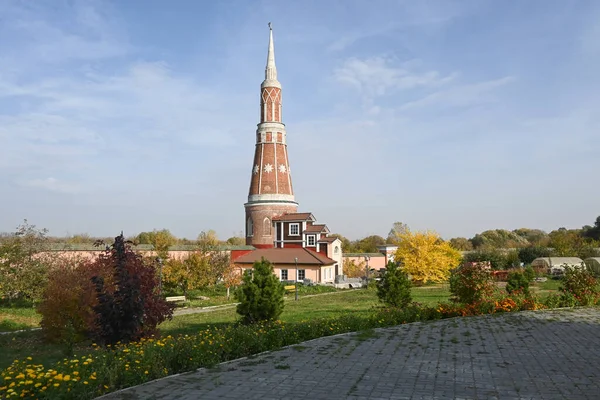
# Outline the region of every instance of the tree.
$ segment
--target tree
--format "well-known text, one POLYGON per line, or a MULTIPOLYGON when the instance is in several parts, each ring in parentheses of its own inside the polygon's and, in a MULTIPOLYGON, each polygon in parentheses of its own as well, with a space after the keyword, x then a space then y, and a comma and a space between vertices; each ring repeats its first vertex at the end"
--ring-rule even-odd
POLYGON ((23 298, 35 303, 41 299, 49 270, 55 265, 57 257, 49 252, 50 246, 46 229, 37 229, 35 225, 30 225, 26 219, 23 224, 18 226, 16 231, 0 242, 0 298, 5 298, 10 302, 18 298, 23 298))
POLYGON ((394 222, 392 229, 389 231, 386 242, 388 244, 395 244, 397 245, 399 238, 400 235, 404 234, 409 231, 409 229, 408 225, 401 222, 394 222))
POLYGON ((67 239, 67 243, 72 244, 93 244, 95 240, 87 233, 82 233, 78 234, 75 234, 67 239))
POLYGON ((237 286, 241 284, 242 280, 242 275, 240 269, 236 267, 234 263, 230 262, 226 269, 224 270, 223 277, 223 283, 227 290, 227 299, 231 298, 230 297, 230 289, 237 286))
MULTIPOLYGON (((490 248, 484 248, 468 253, 464 255, 464 262, 474 263, 486 262, 490 262, 492 269, 497 270, 502 270, 508 267, 511 262, 508 258, 506 254, 502 251, 498 249, 490 248)), ((512 260, 514 262, 514 255, 512 260)))
POLYGON ((350 278, 357 278, 362 277, 366 275, 366 261, 361 261, 357 264, 355 260, 348 258, 343 258, 343 271, 346 276, 350 278))
POLYGON ((525 238, 513 232, 502 229, 498 229, 494 230, 488 230, 474 236, 471 240, 472 243, 475 248, 487 247, 489 248, 504 249, 527 246, 529 243, 525 238))
POLYGON ((451 269, 455 268, 459 265, 461 258, 460 252, 451 247, 449 243, 444 241, 434 232, 429 231, 412 233, 408 230, 406 233, 399 235, 398 249, 396 250, 395 260, 401 262, 403 266, 403 270, 409 274, 414 282, 425 283, 430 281, 435 282, 447 281, 451 269))
POLYGON ((543 257, 550 257, 552 254, 552 250, 546 247, 532 246, 524 247, 518 250, 518 256, 521 262, 527 265, 532 263, 536 258, 543 257))
POLYGON ((355 253, 357 252, 355 247, 353 243, 347 238, 340 234, 331 234, 328 236, 338 238, 342 243, 342 251, 345 253, 355 253))
POLYGON ((284 288, 274 274, 272 264, 263 258, 260 262, 255 262, 251 271, 245 271, 242 284, 235 293, 236 299, 241 303, 237 305, 236 311, 242 318, 242 322, 247 324, 277 319, 284 309, 284 288))
POLYGON ((513 234, 514 233, 522 237, 527 240, 528 244, 531 246, 537 246, 544 247, 548 246, 549 240, 549 236, 545 231, 537 229, 521 228, 519 229, 513 230, 513 234))
POLYGON ((553 249, 553 253, 557 256, 562 257, 578 257, 584 259, 590 257, 598 256, 598 253, 596 249, 599 245, 597 241, 583 237, 583 230, 568 230, 564 228, 560 228, 557 230, 553 231, 549 234, 550 238, 550 245, 553 249))
POLYGON ((384 238, 378 235, 372 235, 361 239, 357 242, 356 247, 357 252, 362 253, 378 253, 379 251, 378 247, 387 244, 384 238))
POLYGON ((96 275, 91 279, 94 286, 97 299, 97 304, 93 307, 96 317, 94 335, 97 341, 104 344, 114 344, 119 341, 126 342, 136 340, 155 332, 157 326, 167 318, 171 318, 173 307, 163 299, 157 289, 158 281, 154 265, 145 263, 140 255, 134 252, 121 234, 115 238, 114 244, 94 262, 98 271, 110 270, 112 274, 108 276, 96 275))
POLYGON ((203 251, 208 251, 213 250, 218 247, 220 243, 217 235, 214 230, 209 230, 208 232, 202 231, 198 236, 197 240, 199 249, 203 251))
POLYGON ((406 272, 401 269, 398 263, 396 263, 389 261, 381 279, 377 283, 377 294, 380 301, 387 305, 395 307, 405 307, 412 301, 411 294, 411 283, 406 272))
POLYGON ((246 244, 246 242, 245 238, 240 235, 241 236, 234 236, 227 239, 226 242, 228 245, 237 246, 242 246, 246 244))
POLYGON ((583 232, 583 236, 589 239, 595 240, 596 241, 600 241, 600 217, 599 215, 596 219, 593 227, 589 226, 585 226, 582 230, 583 232))
POLYGON ((169 229, 164 229, 159 231, 155 230, 149 234, 149 240, 157 254, 161 259, 165 260, 169 258, 169 248, 174 245, 177 241, 176 237, 170 233, 169 229))
POLYGON ((224 278, 226 271, 230 264, 230 260, 229 256, 226 252, 218 251, 207 251, 197 250, 189 254, 186 258, 180 259, 168 259, 163 268, 163 279, 167 287, 176 288, 182 291, 184 295, 187 295, 189 290, 192 290, 215 285, 224 278))
POLYGON ((456 237, 458 238, 453 238, 449 241, 451 246, 457 250, 462 251, 468 251, 473 250, 473 245, 469 239, 462 237, 456 237))

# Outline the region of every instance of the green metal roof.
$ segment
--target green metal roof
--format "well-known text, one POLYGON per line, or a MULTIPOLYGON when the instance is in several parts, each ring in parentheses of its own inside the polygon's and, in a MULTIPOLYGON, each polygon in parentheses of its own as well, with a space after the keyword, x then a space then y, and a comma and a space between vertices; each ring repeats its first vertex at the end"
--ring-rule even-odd
MULTIPOLYGON (((58 243, 53 243, 49 246, 51 251, 104 251, 107 244, 97 247, 91 244, 80 244, 58 243)), ((254 250, 254 246, 244 245, 221 245, 215 249, 219 251, 244 250, 254 250)), ((169 248, 170 251, 191 251, 198 250, 198 245, 174 245, 169 248)), ((154 251, 154 246, 147 244, 141 244, 131 247, 136 251, 154 251)))
POLYGON ((343 253, 343 256, 346 257, 363 257, 367 256, 372 257, 385 257, 385 255, 381 253, 343 253))

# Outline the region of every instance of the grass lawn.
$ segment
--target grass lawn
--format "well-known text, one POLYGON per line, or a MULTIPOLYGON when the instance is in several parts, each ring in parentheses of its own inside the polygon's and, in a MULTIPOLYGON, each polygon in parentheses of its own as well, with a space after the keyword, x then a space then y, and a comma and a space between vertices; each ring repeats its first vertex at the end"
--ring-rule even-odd
MULTIPOLYGON (((379 304, 375 290, 355 289, 357 290, 339 290, 334 292, 317 295, 305 295, 300 297, 299 301, 294 301, 294 293, 286 294, 286 305, 280 320, 290 323, 313 319, 338 316, 348 312, 368 314, 370 309, 379 304)), ((62 346, 43 343, 40 331, 23 333, 0 335, 0 369, 6 368, 14 359, 32 356, 35 361, 48 365, 65 357, 62 346)), ((203 329, 209 325, 213 326, 235 322, 238 318, 234 307, 225 309, 200 313, 176 316, 171 321, 167 321, 160 326, 163 335, 192 334, 203 329)), ((446 301, 450 298, 449 284, 416 287, 412 289, 413 301, 428 305, 434 305, 441 301, 446 301)), ((8 314, 3 307, 0 311, 12 321, 22 321, 31 325, 39 323, 39 318, 31 308, 16 312, 12 308, 8 314)), ((548 282, 535 284, 536 292, 546 294, 550 291, 555 291, 560 282, 548 280, 548 282)), ((90 342, 81 344, 73 350, 77 354, 88 353, 90 342)))
POLYGON ((35 310, 32 306, 27 307, 12 308, 4 307, 0 307, 0 332, 20 330, 38 327, 41 319, 40 315, 35 310))

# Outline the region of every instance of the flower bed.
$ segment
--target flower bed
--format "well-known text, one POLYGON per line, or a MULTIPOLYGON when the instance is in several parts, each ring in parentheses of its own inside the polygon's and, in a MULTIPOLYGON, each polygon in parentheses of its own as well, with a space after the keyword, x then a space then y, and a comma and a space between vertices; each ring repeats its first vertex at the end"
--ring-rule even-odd
POLYGON ((192 335, 153 337, 128 344, 120 344, 106 348, 95 346, 89 354, 65 360, 51 366, 38 365, 29 357, 25 360, 17 360, 8 368, 0 373, 0 398, 20 397, 46 399, 89 399, 121 389, 173 374, 211 366, 227 361, 325 336, 399 324, 458 316, 479 315, 485 313, 507 312, 539 308, 539 304, 527 299, 513 296, 471 305, 443 303, 433 308, 414 303, 402 309, 386 308, 375 308, 368 317, 354 315, 350 313, 339 317, 286 324, 279 321, 252 325, 231 325, 223 327, 211 327, 192 335))

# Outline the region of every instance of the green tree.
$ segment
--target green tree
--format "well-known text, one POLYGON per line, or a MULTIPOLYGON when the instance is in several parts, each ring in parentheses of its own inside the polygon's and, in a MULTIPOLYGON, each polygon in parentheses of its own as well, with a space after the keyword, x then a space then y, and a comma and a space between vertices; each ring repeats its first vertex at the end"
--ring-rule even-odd
POLYGON ((529 242, 525 238, 507 230, 501 229, 494 230, 488 230, 475 235, 471 240, 472 243, 475 248, 480 248, 485 247, 489 248, 502 249, 521 247, 529 245, 529 242))
POLYGON ((450 245, 455 249, 461 251, 468 251, 473 250, 473 245, 469 239, 462 237, 456 237, 458 238, 453 238, 449 240, 450 245))
POLYGON ((547 247, 550 239, 548 235, 545 231, 537 229, 521 228, 512 231, 514 233, 523 238, 527 241, 529 246, 534 246, 547 247))
POLYGON ((557 256, 562 257, 578 257, 584 259, 590 257, 594 257, 598 255, 596 248, 600 245, 593 240, 586 238, 583 231, 578 229, 574 229, 568 230, 564 228, 560 228, 557 230, 553 231, 549 234, 550 238, 550 245, 553 249, 553 253, 557 256))
POLYGON ((339 238, 342 243, 342 251, 345 253, 356 253, 358 252, 353 243, 347 238, 340 234, 331 234, 328 236, 339 238))
POLYGON ((220 242, 216 233, 213 229, 208 231, 202 231, 198 236, 197 240, 198 248, 203 251, 211 251, 219 247, 220 242))
POLYGON ((228 245, 237 246, 242 246, 246 244, 246 239, 241 235, 237 236, 233 236, 227 239, 226 242, 228 245))
POLYGON ((260 262, 255 262, 252 271, 245 271, 243 278, 242 285, 235 291, 235 297, 239 302, 236 309, 237 313, 242 317, 242 322, 246 324, 255 323, 261 321, 276 320, 283 311, 284 307, 284 288, 274 274, 273 267, 270 262, 263 258, 260 262))
POLYGON ((382 237, 378 235, 372 235, 359 240, 356 245, 357 249, 359 253, 378 253, 379 251, 378 246, 386 245, 386 240, 382 237))
POLYGON ((507 268, 509 262, 507 258, 505 253, 497 249, 487 248, 488 249, 483 249, 477 250, 468 253, 464 255, 463 262, 490 262, 493 269, 496 270, 502 270, 507 268))
POLYGON ((586 226, 582 229, 583 231, 583 236, 589 239, 595 240, 596 241, 600 241, 600 216, 598 216, 595 221, 594 226, 586 226))
POLYGON ((377 294, 380 301, 387 305, 395 307, 405 307, 412 301, 411 292, 411 283, 409 279, 408 274, 401 269, 398 264, 390 261, 387 265, 385 271, 380 279, 377 283, 377 294))
POLYGON ((54 254, 49 252, 50 245, 46 229, 38 229, 24 220, 23 224, 18 226, 14 233, 4 238, 0 243, 0 298, 5 298, 10 302, 20 297, 35 303, 41 299, 49 270, 54 266, 57 258, 54 254))
POLYGON ((532 263, 536 258, 543 257, 549 257, 552 255, 552 251, 550 248, 537 246, 530 246, 526 247, 518 249, 518 256, 520 261, 527 265, 532 263))
POLYGON ((172 235, 168 229, 164 229, 160 230, 155 230, 149 234, 149 240, 157 254, 160 258, 164 260, 168 259, 169 255, 169 248, 177 243, 177 238, 173 235, 172 235))

